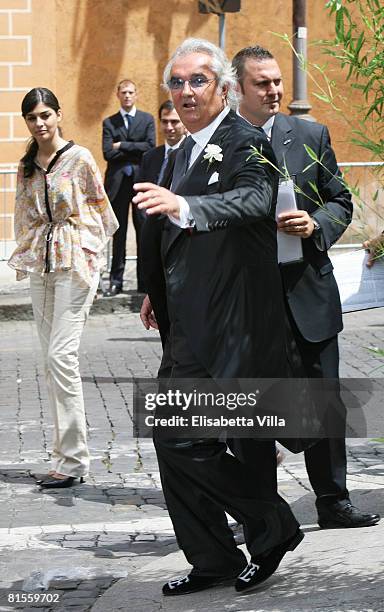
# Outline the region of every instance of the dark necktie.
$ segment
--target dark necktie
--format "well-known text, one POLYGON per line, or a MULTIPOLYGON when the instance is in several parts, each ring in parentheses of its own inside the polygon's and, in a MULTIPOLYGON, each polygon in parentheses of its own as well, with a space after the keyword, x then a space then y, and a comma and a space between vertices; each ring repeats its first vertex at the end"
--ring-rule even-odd
POLYGON ((134 118, 132 115, 127 114, 125 115, 127 120, 128 130, 128 132, 133 122, 134 118))
POLYGON ((173 172, 172 183, 172 191, 176 190, 181 180, 185 175, 188 169, 189 158, 194 145, 196 144, 192 137, 193 136, 188 136, 184 142, 184 146, 179 148, 176 154, 176 158, 173 172))
MULTIPOLYGON (((130 177, 133 173, 133 169, 131 164, 127 163, 123 168, 123 172, 126 176, 130 177)), ((130 128, 134 119, 133 115, 126 114, 125 117, 127 121, 128 127, 128 135, 129 137, 130 128)))
POLYGON ((172 151, 173 149, 169 147, 165 153, 164 157, 160 170, 157 181, 157 184, 160 185, 163 179, 166 167, 169 159, 169 155, 172 151))

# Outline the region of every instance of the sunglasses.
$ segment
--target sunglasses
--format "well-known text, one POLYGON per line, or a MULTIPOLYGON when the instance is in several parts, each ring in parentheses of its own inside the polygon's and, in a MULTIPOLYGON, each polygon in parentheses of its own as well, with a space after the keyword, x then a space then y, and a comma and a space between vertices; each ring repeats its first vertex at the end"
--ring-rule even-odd
POLYGON ((188 83, 190 88, 193 90, 205 87, 207 85, 212 82, 217 80, 216 78, 208 79, 204 76, 195 76, 190 79, 186 80, 178 77, 171 77, 167 84, 170 90, 175 91, 184 89, 185 83, 188 83))

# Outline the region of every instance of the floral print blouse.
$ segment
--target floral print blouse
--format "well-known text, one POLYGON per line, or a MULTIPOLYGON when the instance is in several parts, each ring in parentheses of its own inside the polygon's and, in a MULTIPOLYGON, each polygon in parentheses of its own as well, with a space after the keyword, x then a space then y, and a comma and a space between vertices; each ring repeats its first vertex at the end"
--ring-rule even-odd
POLYGON ((73 270, 89 286, 92 282, 93 275, 99 270, 104 247, 119 226, 104 189, 100 172, 92 155, 86 148, 73 144, 64 150, 48 173, 35 163, 35 170, 32 176, 25 178, 23 174, 23 162, 19 164, 17 182, 14 222, 17 247, 9 260, 9 265, 17 271, 17 280, 24 278, 31 272, 42 274, 46 272, 73 270), (49 205, 45 205, 47 196, 49 205))

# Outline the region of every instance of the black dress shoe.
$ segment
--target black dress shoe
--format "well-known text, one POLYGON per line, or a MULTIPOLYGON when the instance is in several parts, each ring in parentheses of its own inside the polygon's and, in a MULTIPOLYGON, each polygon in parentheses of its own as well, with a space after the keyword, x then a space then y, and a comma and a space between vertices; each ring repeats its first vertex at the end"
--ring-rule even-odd
POLYGON ((190 574, 184 577, 174 579, 165 584, 162 588, 162 592, 164 596, 174 596, 188 594, 204 590, 218 585, 233 584, 237 574, 230 576, 223 577, 215 576, 197 576, 190 574))
POLYGON ((256 558, 252 558, 248 565, 238 577, 235 584, 235 591, 240 592, 252 589, 270 577, 277 569, 285 554, 289 551, 293 551, 300 543, 304 537, 304 535, 299 528, 293 536, 281 544, 275 547, 268 553, 262 556, 256 558))
POLYGON ((372 526, 376 524, 380 521, 380 515, 376 514, 364 513, 359 509, 351 504, 350 500, 342 500, 329 505, 322 504, 318 502, 316 503, 318 511, 318 523, 321 528, 354 528, 372 526))
POLYGON ((53 476, 48 476, 47 478, 39 482, 39 486, 42 488, 65 488, 73 486, 76 482, 75 481, 79 480, 80 484, 84 483, 84 478, 80 476, 80 478, 69 476, 63 479, 58 478, 53 476))
POLYGON ((41 475, 37 477, 35 474, 34 476, 36 484, 38 484, 40 485, 43 481, 52 476, 55 472, 53 470, 52 473, 49 473, 45 475, 41 475))
POLYGON ((122 287, 118 285, 114 284, 111 284, 107 291, 104 292, 103 296, 106 297, 112 297, 122 292, 122 287))

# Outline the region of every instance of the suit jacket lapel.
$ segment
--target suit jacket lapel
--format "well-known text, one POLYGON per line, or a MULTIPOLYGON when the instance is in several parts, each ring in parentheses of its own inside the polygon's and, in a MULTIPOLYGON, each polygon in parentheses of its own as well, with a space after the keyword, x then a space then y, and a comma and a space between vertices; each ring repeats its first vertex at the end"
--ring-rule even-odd
POLYGON ((291 147, 294 143, 295 137, 288 119, 285 115, 278 113, 275 117, 275 119, 272 130, 271 144, 277 159, 279 168, 283 169, 286 158, 291 147))
POLYGON ((120 136, 122 140, 126 141, 127 139, 132 137, 138 126, 140 126, 143 120, 142 113, 139 111, 137 111, 133 120, 130 126, 129 130, 127 130, 125 122, 120 112, 116 113, 113 117, 113 123, 120 136))
MULTIPOLYGON (((176 154, 178 150, 176 150, 169 153, 167 165, 161 182, 160 185, 169 189, 172 181, 173 168, 174 168, 176 154)), ((163 160, 163 158, 165 154, 165 148, 161 160, 160 167, 163 160)))
MULTIPOLYGON (((213 171, 217 169, 219 171, 220 164, 216 162, 209 163, 208 160, 204 160, 205 148, 200 154, 193 164, 188 170, 184 177, 178 186, 178 194, 183 195, 183 193, 187 195, 190 190, 189 184, 193 183, 193 194, 199 194, 205 191, 209 178, 213 171)), ((228 132, 229 131, 236 116, 233 112, 230 112, 223 120, 209 140, 209 144, 213 144, 221 146, 228 132)))
MULTIPOLYGON (((209 178, 212 173, 216 168, 217 161, 209 164, 208 160, 202 160, 206 152, 203 150, 188 171, 178 186, 177 195, 197 195, 205 192, 209 178)), ((218 127, 210 139, 208 144, 213 144, 221 146, 231 127, 236 118, 236 114, 230 111, 218 127)), ((162 242, 162 247, 163 259, 174 242, 183 230, 168 220, 164 227, 164 231, 166 232, 166 236, 162 242)), ((172 161, 172 166, 167 168, 167 175, 162 182, 163 186, 167 186, 165 183, 165 178, 169 181, 168 185, 170 185, 175 158, 172 161)), ((219 163, 216 169, 220 172, 219 163)))
POLYGON ((126 129, 124 120, 120 112, 118 112, 113 116, 111 120, 115 129, 119 135, 120 139, 125 141, 127 138, 127 129, 126 129))
MULTIPOLYGON (((182 232, 182 228, 179 227, 173 223, 167 218, 165 221, 163 228, 163 238, 161 244, 161 251, 163 262, 166 253, 169 247, 174 241, 182 232)), ((177 149, 170 153, 168 161, 163 178, 160 185, 168 189, 171 187, 173 171, 176 157, 177 149)))

